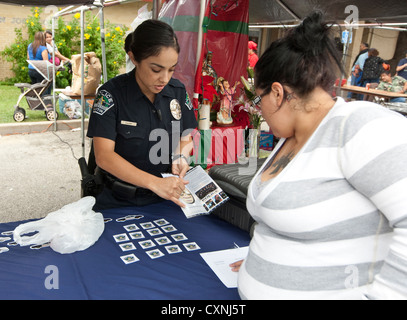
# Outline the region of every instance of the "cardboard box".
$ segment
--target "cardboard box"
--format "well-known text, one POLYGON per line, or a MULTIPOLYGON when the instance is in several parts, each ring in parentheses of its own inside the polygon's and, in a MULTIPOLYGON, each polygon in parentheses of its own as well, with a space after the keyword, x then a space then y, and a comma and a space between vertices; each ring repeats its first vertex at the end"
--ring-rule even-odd
POLYGON ((262 131, 260 137, 260 149, 271 151, 273 149, 274 143, 274 137, 272 132, 266 132, 262 131))

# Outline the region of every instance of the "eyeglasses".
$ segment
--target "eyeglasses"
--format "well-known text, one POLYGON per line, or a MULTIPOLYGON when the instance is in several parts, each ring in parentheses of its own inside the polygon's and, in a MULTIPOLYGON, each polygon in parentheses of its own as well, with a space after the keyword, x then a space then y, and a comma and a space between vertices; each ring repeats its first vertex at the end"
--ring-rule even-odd
POLYGON ((271 89, 272 88, 268 88, 268 89, 264 91, 261 95, 255 96, 253 100, 252 101, 253 105, 256 107, 261 108, 261 101, 263 97, 270 93, 271 89))
MULTIPOLYGON (((270 88, 268 89, 260 95, 254 97, 254 98, 252 101, 253 105, 259 108, 261 108, 261 101, 264 96, 270 93, 271 89, 270 88)), ((284 94, 287 101, 289 101, 293 99, 294 97, 294 93, 287 93, 287 95, 285 90, 284 93, 284 94)))
POLYGON ((258 95, 260 96, 256 96, 252 101, 253 105, 256 106, 260 107, 260 104, 262 99, 262 95, 258 95))

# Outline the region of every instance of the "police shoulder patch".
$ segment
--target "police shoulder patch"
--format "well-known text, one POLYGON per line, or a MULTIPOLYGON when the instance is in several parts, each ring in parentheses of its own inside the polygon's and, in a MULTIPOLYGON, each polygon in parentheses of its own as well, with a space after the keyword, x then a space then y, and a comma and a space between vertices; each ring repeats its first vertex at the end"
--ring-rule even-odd
POLYGON ((93 113, 95 113, 101 115, 105 114, 108 110, 114 106, 114 101, 112 96, 108 91, 104 90, 100 90, 95 100, 93 107, 93 113))

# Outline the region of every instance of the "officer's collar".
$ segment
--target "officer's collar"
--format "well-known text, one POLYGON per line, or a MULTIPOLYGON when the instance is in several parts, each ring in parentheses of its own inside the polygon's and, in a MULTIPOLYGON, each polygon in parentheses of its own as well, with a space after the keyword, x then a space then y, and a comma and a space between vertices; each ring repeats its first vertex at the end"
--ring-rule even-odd
POLYGON ((159 94, 163 96, 166 96, 170 97, 175 98, 174 94, 174 90, 171 90, 169 84, 169 82, 159 94))
POLYGON ((130 82, 128 87, 128 91, 134 99, 138 99, 144 96, 143 92, 141 90, 139 85, 136 80, 135 73, 136 68, 135 68, 126 74, 130 77, 130 82))

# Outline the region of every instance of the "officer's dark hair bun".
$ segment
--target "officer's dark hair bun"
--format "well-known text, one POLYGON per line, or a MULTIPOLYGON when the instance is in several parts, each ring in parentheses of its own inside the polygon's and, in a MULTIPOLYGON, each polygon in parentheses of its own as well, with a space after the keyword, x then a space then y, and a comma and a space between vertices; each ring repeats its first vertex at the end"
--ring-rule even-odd
POLYGON ((257 88, 266 90, 275 82, 290 86, 299 96, 304 96, 311 92, 317 87, 321 87, 329 93, 337 77, 337 71, 342 69, 340 56, 335 43, 331 37, 331 29, 324 20, 324 16, 322 12, 316 11, 307 16, 300 25, 289 31, 287 36, 272 43, 271 45, 261 57, 255 67, 255 83, 257 88))
POLYGON ((130 47, 136 61, 139 62, 151 56, 157 56, 163 47, 170 47, 175 49, 179 54, 180 49, 177 37, 171 26, 164 22, 157 20, 151 19, 145 21, 139 25, 133 33, 130 47))

